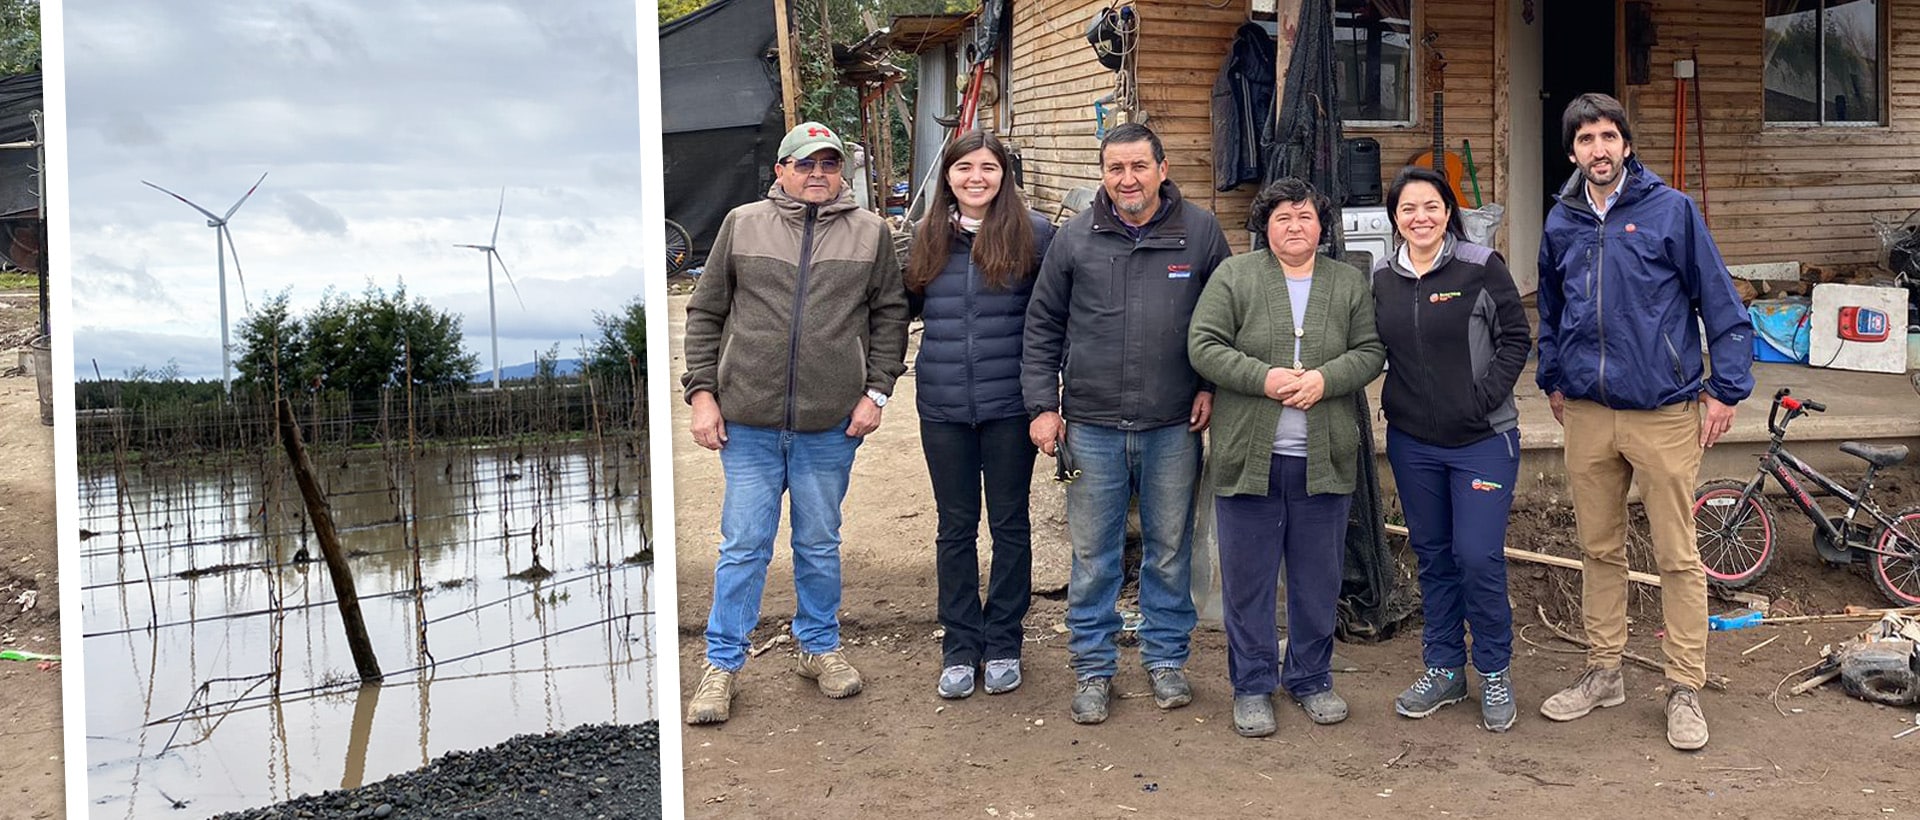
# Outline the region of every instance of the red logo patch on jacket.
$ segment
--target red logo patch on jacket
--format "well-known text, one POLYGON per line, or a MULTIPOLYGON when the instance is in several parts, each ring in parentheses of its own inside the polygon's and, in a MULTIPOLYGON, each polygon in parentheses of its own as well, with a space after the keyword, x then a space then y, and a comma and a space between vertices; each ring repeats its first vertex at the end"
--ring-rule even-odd
POLYGON ((1168 278, 1173 279, 1183 279, 1191 277, 1191 264, 1175 264, 1168 266, 1168 278))

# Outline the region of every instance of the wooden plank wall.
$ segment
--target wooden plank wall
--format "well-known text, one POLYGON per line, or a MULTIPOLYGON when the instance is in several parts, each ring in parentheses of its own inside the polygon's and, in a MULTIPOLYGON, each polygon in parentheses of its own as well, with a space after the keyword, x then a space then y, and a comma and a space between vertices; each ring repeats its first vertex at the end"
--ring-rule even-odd
MULTIPOLYGON (((1791 260, 1832 265, 1883 264, 1883 252, 1870 220, 1873 215, 1899 220, 1920 206, 1920 0, 1884 0, 1889 16, 1886 53, 1891 105, 1889 125, 1876 127, 1770 128, 1762 123, 1762 14, 1749 0, 1659 1, 1654 8, 1660 42, 1652 51, 1652 83, 1630 89, 1623 100, 1634 120, 1635 147, 1647 167, 1671 180, 1675 96, 1674 63, 1698 49, 1700 89, 1706 114, 1707 202, 1712 230, 1728 264, 1791 260)), ((1689 193, 1700 199, 1699 155, 1689 100, 1686 161, 1689 193)))
POLYGON ((1211 91, 1236 31, 1248 18, 1245 0, 1214 5, 1200 0, 1137 0, 1142 22, 1139 82, 1142 107, 1149 115, 1148 123, 1162 139, 1168 153, 1169 177, 1179 186, 1185 198, 1215 213, 1236 252, 1248 249, 1251 239, 1244 227, 1256 185, 1249 183, 1227 192, 1215 192, 1213 181, 1211 91))
MULTIPOLYGON (((1443 136, 1448 149, 1460 153, 1463 139, 1471 142, 1475 164, 1474 169, 1484 203, 1497 201, 1493 169, 1506 159, 1497 153, 1495 138, 1495 82, 1494 70, 1495 16, 1500 4, 1481 0, 1415 0, 1415 42, 1428 30, 1437 35, 1433 46, 1446 57, 1443 136)), ((1380 142, 1383 188, 1409 159, 1432 148, 1432 95, 1427 80, 1428 54, 1420 53, 1414 58, 1415 120, 1412 126, 1344 129, 1347 137, 1369 136, 1380 142)), ((1464 180, 1460 186, 1471 198, 1473 182, 1464 180)))
POLYGON ((1026 194, 1030 206, 1052 217, 1066 191, 1077 185, 1099 185, 1093 101, 1113 90, 1113 73, 1099 65, 1083 33, 1095 10, 1109 5, 1105 0, 1012 0, 1013 34, 1011 77, 1012 124, 999 133, 1023 156, 1026 194))

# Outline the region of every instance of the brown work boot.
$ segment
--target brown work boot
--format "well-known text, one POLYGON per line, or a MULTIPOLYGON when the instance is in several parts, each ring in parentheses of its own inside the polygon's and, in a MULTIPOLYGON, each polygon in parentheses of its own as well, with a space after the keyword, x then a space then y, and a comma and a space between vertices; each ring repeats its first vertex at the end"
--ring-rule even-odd
POLYGON ((843 656, 842 652, 838 649, 815 655, 801 652, 795 671, 803 677, 815 680, 821 692, 829 698, 845 698, 861 692, 862 680, 860 674, 843 656))
POLYGON ((731 701, 736 693, 735 684, 736 673, 720 668, 709 663, 693 696, 688 703, 685 721, 690 725, 695 725, 725 722, 729 718, 731 701))
POLYGON ((1595 708, 1617 706, 1625 702, 1624 682, 1620 668, 1588 667, 1574 683, 1545 700, 1540 709, 1542 715, 1554 721, 1569 721, 1585 716, 1595 708))
POLYGON ((1683 684, 1673 683, 1671 687, 1666 707, 1667 725, 1667 739, 1674 749, 1688 751, 1698 750, 1707 744, 1709 737, 1708 728, 1699 701, 1699 693, 1695 688, 1683 684))

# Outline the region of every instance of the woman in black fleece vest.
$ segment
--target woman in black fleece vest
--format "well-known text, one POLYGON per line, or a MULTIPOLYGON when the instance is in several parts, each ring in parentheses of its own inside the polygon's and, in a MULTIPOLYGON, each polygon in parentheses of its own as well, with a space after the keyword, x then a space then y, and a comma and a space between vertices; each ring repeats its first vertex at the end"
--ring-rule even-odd
POLYGON ((1512 622, 1507 593, 1504 541, 1519 460, 1519 439, 1513 389, 1532 345, 1526 317, 1510 274, 1498 252, 1465 240, 1457 201, 1445 179, 1431 169, 1410 165, 1391 184, 1386 201, 1401 241, 1398 251, 1375 264, 1373 284, 1377 328, 1386 346, 1388 366, 1381 402, 1388 421, 1388 455, 1419 570, 1424 620, 1423 651, 1426 670, 1394 703, 1398 714, 1417 719, 1468 697, 1465 633, 1472 628, 1472 663, 1481 676, 1480 694, 1483 726, 1499 733, 1512 727, 1516 713, 1509 674, 1512 622))
POLYGON ((939 619, 945 629, 943 670, 936 689, 943 698, 965 698, 974 692, 976 673, 984 663, 984 684, 989 695, 1013 690, 1021 683, 1020 658, 1031 587, 1031 551, 1028 497, 1036 449, 1029 439, 1019 380, 1025 317, 1034 274, 1052 236, 1053 226, 1026 208, 1007 175, 1008 152, 994 136, 976 130, 956 138, 942 156, 928 215, 917 231, 905 275, 910 302, 925 322, 915 369, 922 442, 937 505, 936 557, 939 619), (977 545, 983 481, 992 545, 991 569, 983 607, 979 589, 977 545))

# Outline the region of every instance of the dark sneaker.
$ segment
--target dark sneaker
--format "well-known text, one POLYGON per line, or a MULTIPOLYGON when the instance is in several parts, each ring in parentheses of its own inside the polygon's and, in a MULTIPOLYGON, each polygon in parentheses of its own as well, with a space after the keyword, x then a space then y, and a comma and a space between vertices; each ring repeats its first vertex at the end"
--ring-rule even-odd
POLYGON ((1543 716, 1556 721, 1569 721, 1585 716, 1594 709, 1621 705, 1626 699, 1621 668, 1588 667, 1574 683, 1544 701, 1540 710, 1543 716))
POLYGON ((1192 689, 1182 669, 1177 667, 1153 668, 1149 673, 1153 697, 1156 705, 1162 709, 1170 709, 1188 705, 1192 699, 1192 689))
POLYGON ((1294 699, 1303 709, 1314 723, 1322 725, 1336 724, 1348 718, 1348 705, 1344 699, 1330 689, 1303 696, 1295 695, 1294 699))
POLYGON ((1463 668, 1445 668, 1429 667, 1419 678, 1395 699, 1395 712, 1409 718, 1425 718, 1445 706, 1465 700, 1468 696, 1468 687, 1463 668))
POLYGON ((1481 703, 1482 721, 1484 728, 1496 732, 1504 732, 1510 729, 1516 721, 1517 713, 1511 688, 1510 669, 1497 672, 1481 674, 1481 703))
POLYGON ((957 699, 969 697, 975 691, 975 669, 971 664, 946 666, 938 681, 938 695, 946 699, 957 699))
POLYGON ((1273 735, 1276 730, 1276 721, 1270 694, 1249 694, 1245 695, 1235 695, 1233 713, 1236 732, 1243 737, 1263 737, 1273 735))
POLYGON ((1022 681, 1020 658, 1006 658, 987 660, 984 678, 986 694, 999 694, 1012 691, 1018 688, 1022 681))
POLYGON ((1691 686, 1672 684, 1666 707, 1667 723, 1667 739, 1674 749, 1688 751, 1698 750, 1707 744, 1709 737, 1708 729, 1699 701, 1699 692, 1691 686))
POLYGON ((1081 724, 1098 724, 1107 720, 1110 689, 1110 677, 1091 677, 1077 680, 1075 692, 1071 702, 1071 716, 1074 722, 1081 724))
POLYGON ((803 677, 815 680, 820 691, 828 697, 837 699, 851 696, 861 691, 863 684, 860 674, 844 657, 839 649, 815 655, 801 652, 795 671, 803 677))

